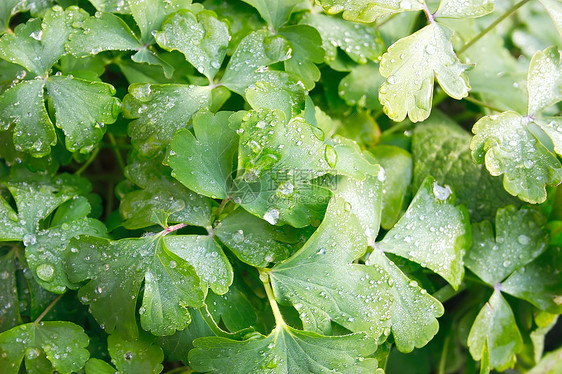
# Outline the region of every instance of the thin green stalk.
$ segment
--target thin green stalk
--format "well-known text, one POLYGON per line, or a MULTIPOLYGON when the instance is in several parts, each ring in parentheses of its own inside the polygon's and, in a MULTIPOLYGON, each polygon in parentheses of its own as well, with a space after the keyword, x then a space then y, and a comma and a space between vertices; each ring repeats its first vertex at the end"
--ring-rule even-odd
POLYGON ((476 99, 469 96, 465 97, 462 99, 465 100, 483 107, 485 107, 491 110, 498 112, 503 112, 503 110, 502 110, 476 99))
POLYGON ((90 156, 87 160, 75 173, 75 174, 79 176, 81 173, 85 171, 96 158, 100 150, 100 149, 99 145, 98 147, 94 149, 94 150, 90 156))
POLYGON ((276 301, 274 297, 273 293, 269 279, 269 269, 260 269, 260 279, 263 283, 266 294, 275 318, 276 326, 278 328, 285 325, 285 323, 280 310, 276 301))
POLYGON ((38 324, 43 318, 54 306, 62 297, 65 294, 61 294, 53 300, 45 309, 37 318, 34 322, 34 324, 38 324))
POLYGON ((113 134, 109 133, 107 134, 110 142, 114 147, 113 150, 115 154, 117 161, 122 171, 126 170, 125 169, 125 164, 122 156, 118 149, 116 148, 117 144, 116 140, 113 134))
POLYGON ((497 25, 507 18, 514 14, 517 10, 531 0, 523 0, 514 5, 506 12, 501 16, 493 22, 472 39, 468 42, 457 52, 457 57, 463 53, 476 43, 479 40, 489 32, 494 29, 497 25))
POLYGON ((408 121, 405 121, 403 122, 393 126, 388 129, 384 131, 383 131, 381 135, 385 135, 394 133, 407 130, 410 127, 414 124, 408 121))

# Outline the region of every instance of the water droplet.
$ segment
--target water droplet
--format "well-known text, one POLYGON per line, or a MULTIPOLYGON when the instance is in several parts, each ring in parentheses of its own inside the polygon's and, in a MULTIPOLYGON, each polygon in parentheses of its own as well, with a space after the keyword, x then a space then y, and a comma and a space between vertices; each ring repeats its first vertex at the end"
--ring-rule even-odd
POLYGON ((37 267, 36 272, 38 278, 42 280, 47 282, 51 281, 54 277, 54 269, 51 265, 47 264, 42 264, 37 267))
POLYGON ((264 214, 263 219, 270 223, 272 225, 274 225, 278 222, 280 214, 279 210, 278 210, 274 208, 271 208, 264 214))

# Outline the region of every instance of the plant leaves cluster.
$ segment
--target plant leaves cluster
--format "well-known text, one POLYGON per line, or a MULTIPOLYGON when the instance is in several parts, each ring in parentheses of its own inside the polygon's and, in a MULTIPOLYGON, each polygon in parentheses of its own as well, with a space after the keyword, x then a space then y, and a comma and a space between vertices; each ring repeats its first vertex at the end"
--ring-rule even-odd
POLYGON ((312 373, 443 373, 515 370, 532 373, 557 373, 562 356, 549 341, 562 311, 562 124, 560 113, 562 86, 560 5, 554 0, 502 9, 491 0, 316 0, 26 0, 4 0, 0 5, 0 352, 0 372, 5 373, 312 373), (515 11, 520 16, 496 25, 515 11))

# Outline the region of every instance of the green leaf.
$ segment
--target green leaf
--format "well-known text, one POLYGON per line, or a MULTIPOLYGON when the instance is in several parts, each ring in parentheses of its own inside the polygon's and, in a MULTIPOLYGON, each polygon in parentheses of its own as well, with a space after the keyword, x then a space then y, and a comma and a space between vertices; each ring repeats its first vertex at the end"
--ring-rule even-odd
POLYGON ((220 247, 211 236, 169 236, 164 238, 164 247, 172 253, 183 259, 192 265, 196 270, 201 280, 211 288, 216 293, 221 295, 226 293, 233 280, 233 271, 229 261, 220 247))
POLYGON ((439 17, 448 18, 474 18, 482 16, 492 12, 494 9, 494 4, 493 0, 470 0, 460 3, 454 0, 441 0, 437 11, 435 12, 434 17, 439 18, 439 17))
POLYGON ((134 34, 126 23, 119 17, 111 13, 96 13, 96 16, 87 18, 83 22, 76 24, 81 30, 70 35, 69 41, 66 46, 68 52, 75 56, 79 57, 98 54, 103 51, 114 50, 126 51, 127 50, 137 50, 142 49, 143 45, 134 34))
POLYGON ((223 199, 227 197, 238 140, 237 135, 229 123, 229 117, 233 114, 229 112, 220 112, 216 114, 204 112, 197 115, 193 118, 194 135, 187 129, 180 129, 174 136, 170 146, 171 150, 166 160, 167 164, 173 169, 172 175, 188 188, 196 192, 206 196, 223 199))
POLYGON ((236 332, 257 324, 258 319, 257 313, 254 306, 243 291, 241 286, 245 285, 240 282, 235 282, 226 294, 220 296, 213 293, 208 294, 205 302, 210 313, 215 321, 222 321, 229 331, 236 332))
POLYGON ((101 139, 105 131, 105 124, 114 123, 120 111, 120 101, 114 97, 115 89, 111 85, 100 82, 91 82, 67 76, 51 76, 46 83, 47 93, 52 100, 56 115, 56 125, 63 130, 66 136, 66 147, 71 151, 89 152, 101 139))
POLYGON ((301 81, 296 81, 295 77, 289 75, 283 72, 274 71, 270 71, 266 81, 259 81, 249 87, 245 92, 245 96, 247 101, 253 109, 278 109, 283 111, 286 118, 290 118, 294 115, 298 115, 303 111, 305 104, 306 94, 304 86, 301 81))
POLYGON ((279 72, 269 70, 268 66, 278 62, 288 60, 292 55, 292 50, 290 44, 284 37, 277 35, 271 35, 267 30, 259 30, 248 34, 240 43, 231 58, 221 81, 229 89, 243 96, 249 86, 259 81, 267 81, 271 79, 275 80, 276 76, 279 72))
POLYGON ((23 66, 28 70, 38 76, 44 76, 58 59, 65 54, 65 45, 72 30, 71 24, 84 20, 87 16, 86 12, 76 7, 70 7, 64 11, 60 6, 55 6, 47 11, 42 22, 38 19, 33 19, 24 24, 20 24, 15 30, 15 34, 6 34, 0 40, 0 57, 11 62, 23 66))
POLYGON ((214 12, 208 11, 201 11, 196 14, 189 10, 183 10, 169 17, 162 25, 162 31, 157 32, 154 37, 157 43, 163 48, 169 51, 173 50, 177 50, 183 53, 188 61, 202 74, 206 76, 211 82, 219 69, 225 56, 230 38, 228 24, 219 20, 214 12))
POLYGON ((323 135, 320 129, 310 125, 301 117, 293 117, 287 124, 282 112, 278 110, 270 111, 262 110, 249 112, 244 118, 240 130, 240 142, 238 158, 238 174, 230 195, 247 210, 273 224, 287 223, 297 227, 304 227, 310 223, 311 218, 320 218, 330 192, 310 181, 329 172, 329 165, 326 159, 326 145, 322 144, 323 135))
POLYGON ((470 248, 471 240, 468 213, 463 206, 455 206, 455 197, 449 186, 441 187, 429 176, 423 182, 405 213, 391 230, 385 235, 384 239, 376 244, 376 249, 395 254, 416 262, 440 275, 456 289, 460 285, 464 272, 463 262, 462 258, 466 250, 470 248))
POLYGON ((216 373, 246 373, 271 372, 288 374, 313 373, 323 373, 327 370, 334 370, 340 373, 372 373, 377 367, 377 359, 365 358, 376 350, 376 344, 364 334, 360 333, 341 336, 323 336, 312 332, 300 331, 286 325, 280 325, 267 336, 258 335, 244 341, 237 341, 220 337, 207 337, 196 339, 194 343, 195 349, 190 351, 189 358, 192 367, 198 371, 216 373))
POLYGON ((296 5, 302 2, 302 0, 282 0, 278 1, 258 0, 242 0, 257 9, 263 19, 267 22, 269 26, 276 30, 288 21, 292 11, 296 5))
POLYGON ((115 374, 116 370, 111 365, 104 361, 100 359, 90 358, 87 362, 84 368, 86 374, 115 374))
POLYGON ((473 225, 473 246, 465 257, 466 266, 483 280, 492 286, 503 280, 514 271, 529 263, 544 251, 547 241, 545 234, 541 227, 544 221, 540 213, 535 210, 524 207, 518 210, 513 205, 497 210, 495 237, 490 222, 486 221, 473 225))
POLYGON ((276 263, 288 257, 292 249, 291 244, 296 243, 298 240, 295 230, 288 226, 284 227, 274 226, 240 209, 238 209, 219 222, 215 229, 215 233, 222 243, 226 245, 240 260, 255 267, 265 267, 270 263, 276 263))
POLYGON ((329 64, 334 67, 336 62, 339 47, 344 52, 354 61, 360 64, 366 64, 369 60, 374 61, 378 61, 384 49, 384 44, 379 34, 376 29, 366 25, 358 24, 342 20, 342 19, 321 14, 310 14, 303 19, 302 23, 309 25, 317 29, 322 38, 322 46, 325 51, 325 61, 329 64))
POLYGON ((527 108, 527 94, 524 82, 528 72, 522 69, 521 65, 506 46, 503 36, 497 32, 490 32, 483 37, 470 48, 463 53, 467 61, 475 65, 474 69, 467 71, 471 88, 471 93, 478 93, 481 100, 497 108, 504 110, 513 110, 523 113, 527 108))
POLYGON ((388 273, 392 282, 392 286, 390 290, 393 298, 391 309, 391 321, 392 331, 397 349, 402 352, 411 352, 415 347, 420 348, 427 344, 435 335, 439 329, 439 325, 436 318, 441 316, 444 312, 444 309, 440 302, 430 295, 414 281, 410 280, 401 270, 380 251, 374 250, 370 255, 366 265, 378 265, 388 273))
POLYGON ((157 223, 153 219, 152 215, 157 211, 161 210, 168 215, 167 223, 185 223, 191 225, 206 227, 211 225, 211 211, 210 200, 189 190, 177 182, 162 178, 161 179, 152 181, 142 189, 133 191, 125 195, 122 199, 119 208, 119 212, 124 219, 123 226, 128 229, 137 229, 151 226, 157 223))
POLYGON ((135 21, 139 28, 141 33, 141 40, 143 45, 152 43, 154 41, 153 32, 160 30, 163 23, 167 16, 179 10, 188 8, 191 3, 191 0, 173 0, 169 1, 153 0, 128 0, 128 4, 135 21))
POLYGON ((41 231, 27 244, 26 251, 26 257, 29 268, 35 276, 38 283, 44 288, 51 292, 62 293, 68 288, 74 289, 78 286, 68 280, 65 270, 66 255, 68 251, 67 245, 70 239, 82 235, 90 235, 100 237, 105 237, 107 231, 102 222, 89 218, 80 218, 67 223, 41 231))
POLYGON ((141 338, 133 340, 126 340, 116 334, 108 336, 108 350, 112 358, 112 362, 115 366, 120 374, 133 374, 137 373, 156 374, 160 373, 163 369, 162 363, 164 356, 161 348, 152 342, 154 338, 143 335, 141 338))
POLYGON ((412 156, 406 151, 399 147, 388 145, 380 145, 373 150, 372 153, 378 163, 384 168, 386 177, 382 197, 382 217, 381 226, 387 230, 393 227, 399 219, 402 212, 402 208, 411 182, 413 165, 412 156))
POLYGON ((562 348, 559 348, 546 354, 537 365, 527 373, 531 374, 555 374, 561 370, 562 370, 562 348))
MULTIPOLYGON (((501 285, 501 290, 514 296, 527 301, 534 305, 539 309, 558 314, 562 314, 562 282, 557 271, 562 267, 562 255, 560 247, 551 247, 532 262, 526 265, 521 267, 509 276, 501 285)), ((544 241, 542 238, 538 241, 544 241)))
POLYGON ((414 174, 413 185, 416 189, 428 175, 432 175, 441 185, 446 184, 451 186, 455 192, 459 202, 466 206, 472 220, 478 222, 485 220, 494 221, 497 209, 512 204, 517 206, 521 204, 520 200, 511 196, 504 189, 500 178, 491 176, 484 167, 473 162, 469 146, 471 137, 469 133, 447 117, 435 111, 424 123, 417 125, 413 132, 412 143, 412 151, 414 159, 414 174))
POLYGON ((0 303, 3 307, 0 311, 0 332, 5 331, 21 323, 20 308, 19 304, 18 291, 16 284, 16 274, 15 251, 12 250, 0 256, 0 303))
POLYGON ((0 36, 9 28, 9 24, 11 16, 18 12, 19 8, 23 5, 23 0, 5 0, 0 5, 0 36))
POLYGON ((12 124, 14 126, 13 141, 16 151, 27 151, 37 158, 49 154, 51 146, 55 145, 57 140, 54 128, 49 117, 45 107, 43 94, 45 82, 39 80, 23 81, 4 92, 0 98, 0 121, 1 129, 5 131, 9 129, 12 124))
POLYGON ((204 297, 201 281, 192 264, 187 260, 169 251, 162 243, 160 235, 138 239, 124 239, 116 241, 85 236, 70 241, 70 253, 66 265, 69 279, 75 283, 90 279, 79 291, 80 300, 90 306, 90 311, 107 332, 111 333, 116 329, 130 337, 138 336, 135 315, 138 293, 144 279, 145 283, 143 302, 140 310, 142 327, 158 335, 168 335, 187 326, 190 321, 190 316, 185 307, 190 306, 198 307, 202 305, 204 297))
POLYGON ((529 99, 528 106, 528 115, 535 115, 547 107, 562 100, 562 67, 561 54, 557 47, 553 46, 543 51, 537 51, 531 61, 529 68, 528 83, 527 83, 529 99))
POLYGON ((98 11, 103 12, 111 12, 116 13, 129 14, 130 12, 127 1, 123 0, 89 0, 95 7, 98 11))
POLYGON ((292 25, 281 28, 279 34, 285 37, 291 43, 292 49, 292 54, 290 59, 284 61, 285 69, 288 73, 293 73, 300 78, 308 90, 312 90, 315 86, 315 82, 319 80, 321 75, 320 71, 316 65, 323 62, 325 53, 321 45, 323 40, 317 30, 312 27, 305 25, 292 25))
POLYGON ((323 221, 316 231, 299 251, 288 259, 274 267, 269 274, 276 299, 282 304, 291 304, 298 310, 305 330, 327 333, 331 330, 331 320, 353 332, 366 332, 371 336, 376 338, 389 333, 390 321, 390 296, 388 292, 388 277, 384 271, 378 267, 356 264, 352 262, 364 254, 367 248, 367 237, 359 219, 350 210, 349 204, 342 198, 334 197, 330 203, 323 221))
MULTIPOLYGON (((188 309, 191 315, 192 321, 186 329, 176 332, 174 335, 158 337, 157 342, 162 348, 166 356, 169 361, 181 361, 188 366, 188 353, 193 347, 193 342, 196 338, 210 336, 214 336, 213 332, 205 320, 202 316, 200 311, 195 309, 188 309)), ((210 292, 208 296, 212 294, 210 292)))
POLYGON ((557 29, 559 34, 562 35, 562 7, 558 1, 552 0, 539 0, 544 7, 545 7, 553 21, 557 29))
POLYGON ((405 0, 319 0, 319 2, 328 14, 336 14, 343 11, 343 18, 347 20, 369 23, 374 21, 378 18, 389 15, 406 11, 411 11, 422 10, 425 2, 405 0))
POLYGON ((338 88, 340 97, 345 100, 347 105, 353 106, 355 105, 376 111, 383 109, 378 99, 378 91, 385 79, 379 74, 379 65, 371 62, 363 65, 359 65, 353 68, 347 76, 341 80, 338 88))
MULTIPOLYGON (((558 185, 562 180, 562 166, 557 158, 535 135, 534 124, 544 128, 555 134, 560 126, 555 123, 545 125, 539 120, 533 120, 511 111, 500 114, 482 117, 474 126, 472 131, 475 135, 470 144, 474 160, 478 163, 486 163, 486 167, 493 176, 504 174, 503 183, 505 190, 511 194, 531 203, 541 203, 545 201, 547 196, 545 185, 558 185)), ((554 138, 557 152, 562 152, 562 147, 558 138, 554 138)))
POLYGON ((178 129, 186 127, 194 114, 201 109, 208 107, 211 103, 211 92, 208 88, 190 85, 168 84, 163 85, 143 84, 134 84, 129 86, 129 93, 123 98, 123 113, 126 118, 136 119, 129 124, 129 133, 132 138, 132 142, 143 157, 152 157, 159 151, 165 148, 171 140, 173 135, 178 129))
POLYGON ((495 368, 501 371, 513 366, 516 359, 515 355, 522 349, 523 342, 512 311, 507 302, 502 296, 500 291, 495 290, 490 299, 481 310, 475 320, 468 337, 468 345, 471 355, 476 361, 482 358, 484 363, 483 352, 484 347, 489 351, 489 364, 490 368, 495 368))
POLYGON ((412 122, 417 122, 425 120, 431 112, 434 82, 436 78, 442 89, 450 96, 456 99, 460 99, 467 96, 470 88, 465 72, 469 66, 461 64, 454 53, 450 39, 454 33, 448 28, 434 22, 413 34, 400 40, 391 46, 383 56, 380 65, 380 74, 388 80, 381 86, 379 93, 379 99, 383 106, 386 114, 393 120, 399 122, 405 119, 407 114, 412 122))
POLYGON ((68 374, 79 371, 85 364, 89 357, 89 353, 87 349, 89 339, 82 328, 70 322, 55 322, 47 321, 40 324, 30 323, 17 326, 12 329, 0 334, 0 372, 8 374, 17 374, 24 358, 27 372, 43 372, 40 366, 45 357, 52 366, 45 368, 50 371, 55 370, 62 374, 68 374))

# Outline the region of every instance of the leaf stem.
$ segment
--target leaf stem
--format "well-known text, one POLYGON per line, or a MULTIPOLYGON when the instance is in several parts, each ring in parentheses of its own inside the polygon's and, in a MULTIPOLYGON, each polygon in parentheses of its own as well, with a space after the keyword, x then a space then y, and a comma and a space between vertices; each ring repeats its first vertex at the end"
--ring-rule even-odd
POLYGON ((62 297, 65 294, 61 294, 55 298, 45 309, 37 318, 34 322, 34 324, 38 324, 44 317, 54 306, 62 297))
POLYGON ((504 111, 495 107, 485 103, 472 97, 468 96, 463 98, 465 100, 483 107, 485 107, 491 110, 498 112, 502 112, 504 111))
POLYGON ((86 161, 75 173, 78 176, 87 169, 96 158, 101 148, 100 146, 96 147, 90 156, 86 161))
POLYGON ((215 219, 219 219, 220 215, 223 211, 227 204, 230 200, 230 198, 226 198, 222 200, 214 215, 215 217, 215 219))
POLYGON ((270 269, 259 269, 260 275, 259 277, 263 284, 266 292, 267 297, 274 315, 277 327, 284 326, 285 322, 282 316, 281 312, 275 299, 273 293, 270 282, 270 276, 269 278, 270 269))
POLYGON ((514 5, 502 15, 468 42, 457 52, 457 57, 463 53, 476 43, 479 40, 489 32, 494 29, 497 25, 517 11, 517 10, 531 0, 522 0, 514 5))
POLYGON ((113 150, 115 154, 116 158, 121 170, 124 171, 125 169, 125 164, 123 158, 121 154, 117 148, 117 143, 115 137, 112 133, 107 133, 110 143, 114 146, 113 150))
POLYGON ((409 127, 413 126, 413 123, 407 120, 406 120, 401 123, 399 123, 382 132, 380 136, 385 135, 407 130, 409 127))
POLYGON ((176 231, 187 226, 187 224, 183 223, 182 223, 167 227, 166 229, 161 232, 165 235, 172 232, 176 231))

